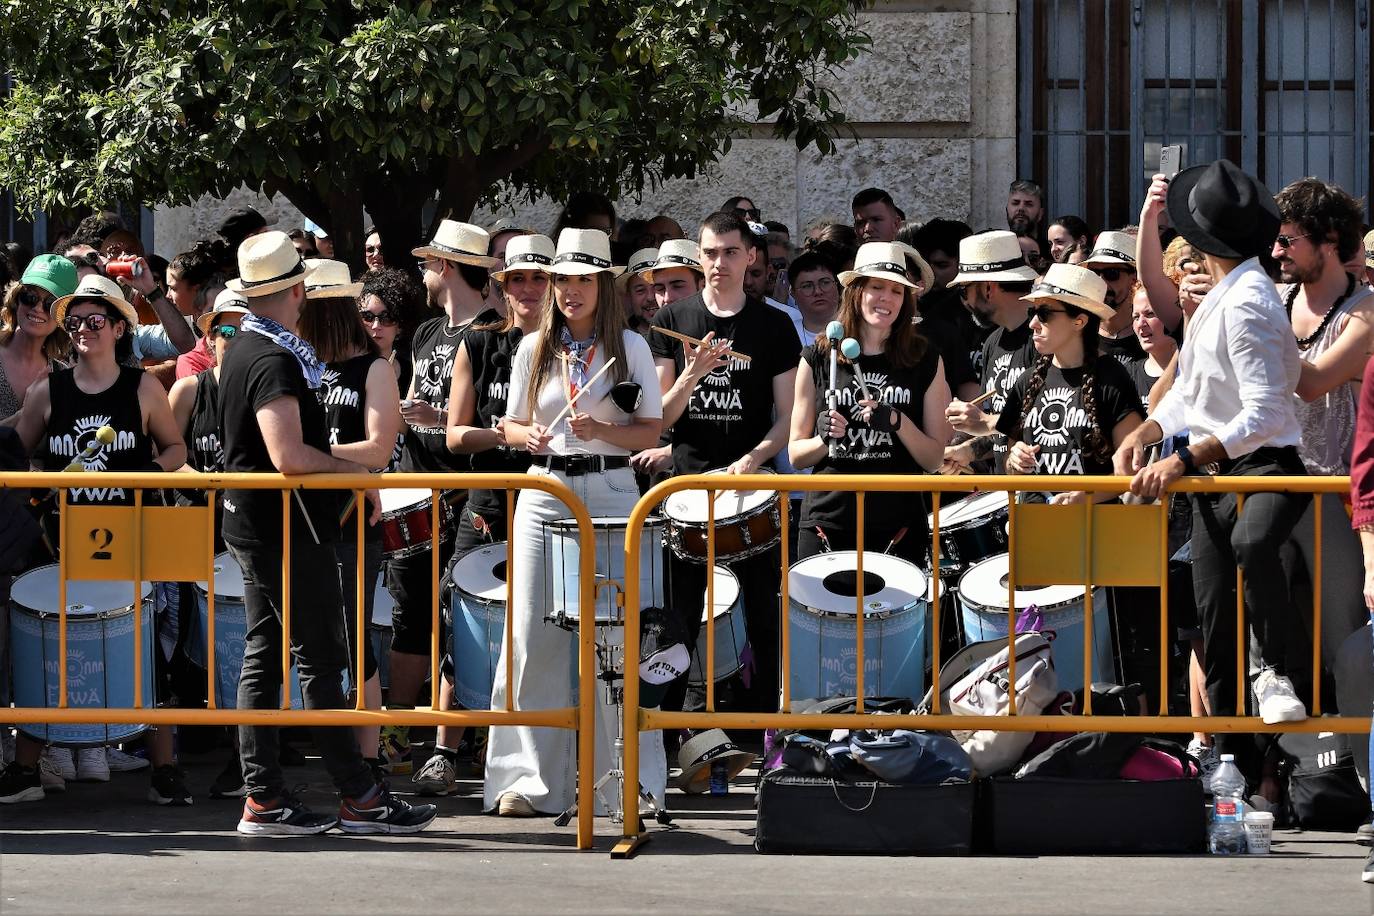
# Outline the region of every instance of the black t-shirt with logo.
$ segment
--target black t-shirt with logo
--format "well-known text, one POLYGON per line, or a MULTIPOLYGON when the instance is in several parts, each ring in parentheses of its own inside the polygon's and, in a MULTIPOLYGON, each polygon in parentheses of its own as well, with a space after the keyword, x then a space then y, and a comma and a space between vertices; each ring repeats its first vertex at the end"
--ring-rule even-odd
MULTIPOLYGON (((193 470, 209 473, 215 473, 224 471, 224 452, 220 434, 219 386, 213 368, 202 371, 195 376, 196 385, 189 425, 186 431, 187 463, 193 470)), ((177 504, 184 506, 202 506, 206 504, 206 490, 181 488, 175 491, 177 504)))
MULTIPOLYGON (((221 438, 227 472, 276 472, 257 422, 257 410, 282 397, 295 399, 299 408, 303 443, 325 452, 329 452, 329 439, 322 399, 323 391, 309 389, 297 357, 262 334, 241 332, 227 354, 220 375, 221 438)), ((230 544, 251 548, 272 547, 281 545, 281 492, 272 490, 229 490, 225 492, 223 536, 230 544)), ((338 538, 341 495, 336 491, 307 489, 293 491, 291 523, 292 538, 329 544, 338 538), (309 517, 301 513, 304 505, 309 517)))
MULTIPOLYGON (((757 299, 747 298, 744 307, 734 315, 724 319, 709 312, 700 293, 672 303, 655 314, 652 324, 700 339, 713 330, 717 339, 732 339, 732 350, 751 357, 750 363, 735 359, 701 379, 692 392, 687 407, 672 429, 673 468, 677 474, 696 473, 727 466, 758 445, 773 423, 773 378, 797 367, 800 345, 795 326, 787 314, 757 299)), ((679 375, 685 370, 685 351, 682 341, 651 331, 649 341, 655 359, 672 359, 679 375)))
MULTIPOLYGON (((145 430, 138 392, 144 373, 141 368, 122 366, 114 383, 99 393, 86 393, 77 387, 74 369, 59 369, 49 374, 50 415, 45 432, 44 470, 61 471, 78 458, 86 472, 117 471, 129 472, 149 470, 153 457, 152 441, 145 430), (84 450, 97 442, 96 432, 105 425, 114 430, 114 442, 94 449, 91 455, 82 457, 84 450)), ((131 506, 134 501, 134 490, 99 486, 95 477, 90 486, 69 488, 67 501, 74 505, 131 506)))
POLYGON ((1154 384, 1158 382, 1159 378, 1151 375, 1146 371, 1148 356, 1124 364, 1141 400, 1142 407, 1148 412, 1148 399, 1154 384))
MULTIPOLYGON (((1125 368, 1115 359, 1100 357, 1093 364, 1093 389, 1097 406, 1098 427, 1107 445, 1107 455, 1101 459, 1088 453, 1087 440, 1091 426, 1081 398, 1085 368, 1062 369, 1052 363, 1048 367, 1043 384, 1027 414, 1019 440, 1040 447, 1037 457, 1037 474, 1113 474, 1111 458, 1112 432, 1118 422, 1131 415, 1144 416, 1136 388, 1125 368)), ((999 416, 998 429, 1009 436, 1015 436, 1026 391, 1035 373, 1033 369, 1022 374, 1012 387, 1007 406, 999 416)))
MULTIPOLYGON (((476 329, 467 334, 464 341, 473 375, 476 414, 471 426, 492 428, 505 416, 514 355, 523 337, 523 332, 516 327, 508 331, 476 329)), ((470 455, 473 471, 484 473, 522 473, 530 468, 532 457, 527 451, 500 447, 470 455)), ((505 516, 506 504, 504 490, 471 490, 468 505, 470 509, 488 518, 505 516)))
MULTIPOLYGON (((852 366, 840 360, 837 365, 838 408, 848 423, 844 449, 833 460, 827 455, 815 467, 815 473, 910 474, 925 473, 896 433, 874 430, 860 420, 862 394, 852 366)), ((861 356, 860 364, 867 387, 881 403, 893 406, 903 414, 903 425, 910 423, 919 428, 923 422, 923 400, 939 366, 940 356, 928 343, 916 366, 895 369, 886 354, 861 356)), ((809 491, 804 495, 799 524, 806 527, 814 525, 853 532, 856 524, 855 495, 847 491, 809 491)), ((926 518, 919 492, 872 494, 865 502, 866 527, 872 530, 888 530, 926 518)), ((829 351, 819 352, 815 345, 804 348, 801 357, 811 368, 816 394, 817 413, 825 407, 829 368, 829 351)))
POLYGON ((328 364, 322 378, 322 400, 325 410, 330 445, 357 443, 367 439, 366 420, 366 383, 372 364, 383 357, 373 353, 366 353, 341 362, 328 364))
POLYGON ((1145 358, 1145 354, 1139 340, 1134 333, 1129 333, 1121 337, 1111 337, 1099 336, 1099 355, 1106 356, 1112 356, 1124 366, 1128 366, 1131 362, 1145 358))
MULTIPOLYGON (((440 315, 423 323, 416 331, 411 343, 414 397, 440 410, 445 409, 448 404, 453 366, 459 345, 472 327, 500 321, 501 315, 493 309, 486 309, 469 323, 457 328, 450 326, 447 315, 440 315)), ((447 449, 444 427, 418 428, 406 425, 404 432, 405 442, 399 470, 417 472, 438 472, 467 471, 470 466, 467 456, 455 455, 447 449)))
MULTIPOLYGON (((1007 405, 1007 394, 1029 366, 1034 366, 1040 357, 1033 344, 1029 319, 1013 330, 997 326, 985 342, 981 355, 982 371, 980 387, 982 392, 993 390, 998 392, 980 405, 985 413, 1000 414, 1007 405)), ((996 434, 993 438, 993 470, 997 473, 1004 473, 1008 444, 1005 437, 996 434)))

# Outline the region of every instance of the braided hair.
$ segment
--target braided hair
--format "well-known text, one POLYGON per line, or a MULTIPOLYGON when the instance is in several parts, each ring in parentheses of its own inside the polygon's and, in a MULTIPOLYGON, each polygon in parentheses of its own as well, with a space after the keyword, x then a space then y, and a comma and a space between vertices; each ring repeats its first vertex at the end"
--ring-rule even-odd
MULTIPOLYGON (((1099 353, 1099 318, 1090 312, 1068 303, 1062 303, 1070 318, 1084 316, 1087 320, 1081 331, 1084 361, 1080 393, 1083 408, 1089 422, 1089 430, 1085 443, 1087 456, 1102 463, 1111 459, 1111 446, 1103 432, 1099 419, 1095 388, 1095 366, 1099 353)), ((1018 440, 1022 438, 1026 420, 1044 385, 1053 357, 1048 354, 1038 359, 1021 405, 1020 418, 1013 437, 1018 440)))

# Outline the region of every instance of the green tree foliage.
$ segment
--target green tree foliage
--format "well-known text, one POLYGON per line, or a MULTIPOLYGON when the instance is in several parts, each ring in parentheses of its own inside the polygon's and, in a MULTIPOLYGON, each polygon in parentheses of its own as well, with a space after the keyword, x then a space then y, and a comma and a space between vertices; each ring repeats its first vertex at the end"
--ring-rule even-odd
POLYGON ((398 264, 427 230, 419 218, 426 201, 437 200, 437 216, 467 217, 478 203, 593 188, 615 195, 640 191, 666 178, 690 177, 727 150, 747 107, 775 122, 777 134, 827 153, 844 120, 824 84, 827 74, 868 47, 853 0, 651 0, 81 0, 0 0, 0 67, 14 76, 14 91, 0 103, 0 181, 26 209, 101 205, 117 199, 180 205, 245 184, 285 196, 309 217, 330 228, 343 257, 360 261, 364 206, 382 231, 389 261, 398 264))

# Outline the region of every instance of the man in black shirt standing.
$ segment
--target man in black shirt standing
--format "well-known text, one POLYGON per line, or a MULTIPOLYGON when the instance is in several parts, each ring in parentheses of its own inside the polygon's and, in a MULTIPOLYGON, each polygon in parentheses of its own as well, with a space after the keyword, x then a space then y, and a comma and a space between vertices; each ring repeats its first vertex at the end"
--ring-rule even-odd
MULTIPOLYGON (((663 334, 650 335, 664 401, 664 425, 671 426, 674 473, 693 474, 723 468, 734 474, 749 474, 767 466, 787 443, 801 343, 788 315, 744 293, 745 272, 756 252, 743 241, 748 228, 735 214, 720 212, 707 216, 700 231, 700 253, 707 283, 701 292, 660 309, 652 324, 704 341, 699 348, 663 334), (730 349, 750 357, 748 362, 727 357, 730 349)), ((748 634, 757 668, 749 682, 745 701, 752 709, 776 710, 778 699, 778 616, 779 550, 768 550, 733 566, 744 596, 748 634)), ((669 580, 673 605, 682 616, 693 648, 701 625, 706 571, 704 565, 671 558, 669 580)), ((685 676, 664 701, 664 708, 679 708, 683 695, 685 676)))
POLYGON ((1114 310, 1113 316, 1100 322, 1099 353, 1113 357, 1126 366, 1144 356, 1144 351, 1134 333, 1132 321, 1132 293, 1137 280, 1135 252, 1136 238, 1130 233, 1118 231, 1105 231, 1099 234, 1088 257, 1078 265, 1093 271, 1107 284, 1106 305, 1114 310))
MULTIPOLYGON (((246 709, 278 709, 282 688, 281 654, 284 588, 290 588, 291 648, 307 710, 344 707, 342 677, 348 666, 348 646, 334 545, 339 533, 339 500, 332 491, 296 490, 291 503, 288 580, 283 584, 281 494, 275 490, 230 490, 225 493, 223 536, 243 572, 247 633, 237 706, 246 709)), ((240 324, 240 338, 226 357, 220 376, 221 436, 227 472, 363 473, 363 466, 331 456, 320 394, 323 366, 295 332, 309 274, 286 233, 268 232, 248 238, 237 252, 241 276, 228 284, 247 298, 254 309, 240 324)), ((343 800, 338 814, 318 814, 307 809, 285 789, 279 764, 277 730, 268 726, 240 726, 238 736, 247 797, 237 831, 250 835, 307 834, 324 832, 337 824, 350 833, 412 833, 424 829, 436 815, 433 806, 411 807, 377 783, 359 751, 351 728, 313 728, 315 743, 343 800)))

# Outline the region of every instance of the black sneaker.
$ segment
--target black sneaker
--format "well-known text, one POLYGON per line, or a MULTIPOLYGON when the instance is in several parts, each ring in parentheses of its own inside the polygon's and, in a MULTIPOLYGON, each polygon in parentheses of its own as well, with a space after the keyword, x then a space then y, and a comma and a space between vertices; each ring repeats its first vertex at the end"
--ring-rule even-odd
POLYGON ((1366 883, 1374 884, 1374 852, 1371 852, 1365 863, 1362 873, 1362 881, 1366 883))
POLYGON ((437 808, 430 804, 413 806, 395 796, 384 786, 377 786, 364 797, 354 799, 344 798, 341 803, 338 821, 340 827, 345 833, 364 834, 408 834, 423 831, 437 816, 437 808))
POLYGON ((37 767, 27 768, 14 761, 0 771, 0 804, 10 804, 44 800, 45 794, 37 767))
POLYGON ((234 798, 244 797, 246 793, 239 756, 235 754, 226 764, 223 770, 216 776, 209 789, 209 797, 213 799, 234 798))
POLYGON ((1355 841, 1358 845, 1366 847, 1374 847, 1374 821, 1366 820, 1357 830, 1355 836, 1355 841))
POLYGON ((264 802, 258 802, 250 797, 245 799, 242 817, 237 827, 238 832, 247 835, 311 835, 326 832, 338 823, 338 817, 314 812, 289 793, 283 793, 275 799, 264 802))
POLYGON ((180 769, 174 765, 164 765, 155 768, 152 773, 148 797, 149 801, 157 805, 186 807, 192 805, 193 799, 184 782, 184 777, 180 769))

